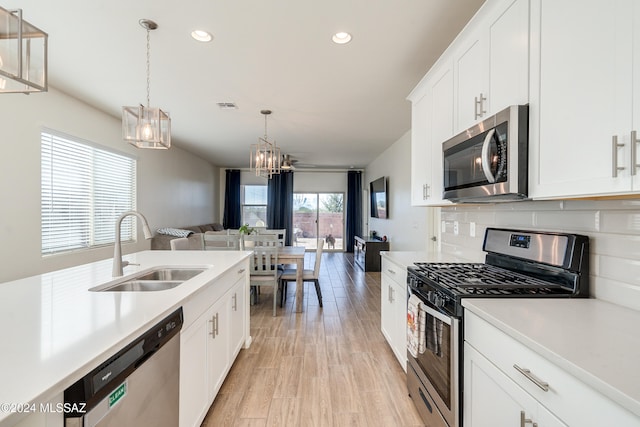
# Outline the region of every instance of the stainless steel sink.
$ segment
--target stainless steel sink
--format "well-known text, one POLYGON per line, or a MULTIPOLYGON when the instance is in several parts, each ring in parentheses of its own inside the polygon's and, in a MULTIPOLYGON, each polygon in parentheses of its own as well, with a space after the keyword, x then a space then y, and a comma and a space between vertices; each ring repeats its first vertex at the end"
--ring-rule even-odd
POLYGON ((208 268, 196 267, 191 268, 185 267, 158 267, 127 278, 118 280, 89 289, 90 291, 99 292, 140 292, 161 291, 174 288, 186 281, 205 271, 208 268))

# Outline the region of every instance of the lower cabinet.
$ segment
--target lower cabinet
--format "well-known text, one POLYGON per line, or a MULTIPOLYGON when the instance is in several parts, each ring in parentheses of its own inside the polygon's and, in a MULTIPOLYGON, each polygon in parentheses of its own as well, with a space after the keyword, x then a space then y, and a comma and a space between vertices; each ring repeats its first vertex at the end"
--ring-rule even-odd
POLYGON ((566 426, 548 411, 487 359, 468 344, 465 344, 464 350, 465 358, 464 394, 465 398, 463 411, 464 417, 464 426, 469 427, 491 426, 496 427, 510 427, 518 425, 525 426, 535 424, 540 427, 566 426))
POLYGON ((395 263, 382 256, 381 295, 381 330, 386 339, 403 369, 406 373, 407 351, 407 340, 406 329, 407 307, 406 268, 395 263))
MULTIPOLYGON (((221 297, 213 298, 206 311, 181 331, 180 378, 180 427, 192 427, 200 425, 217 394, 237 355, 247 339, 248 300, 246 294, 249 285, 246 266, 221 279, 220 283, 212 283, 213 291, 224 292, 221 297), (226 287, 226 290, 221 290, 217 287, 226 287)), ((211 297, 212 296, 205 293, 197 299, 211 297)), ((186 304, 185 311, 190 308, 186 304)))
POLYGON ((464 427, 485 426, 535 426, 541 427, 556 426, 605 426, 628 427, 640 425, 640 418, 562 368, 505 333, 470 311, 465 310, 463 421, 464 427))

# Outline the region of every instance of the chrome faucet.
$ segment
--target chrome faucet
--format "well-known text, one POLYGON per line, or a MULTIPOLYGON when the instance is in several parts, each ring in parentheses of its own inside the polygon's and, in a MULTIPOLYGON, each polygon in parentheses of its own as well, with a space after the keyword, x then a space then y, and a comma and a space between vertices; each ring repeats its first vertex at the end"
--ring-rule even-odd
POLYGON ((116 222, 114 252, 112 276, 115 277, 123 276, 123 267, 130 265, 129 261, 122 261, 121 236, 120 237, 121 230, 121 224, 124 218, 131 215, 137 216, 140 220, 143 226, 143 232, 146 239, 152 239, 152 234, 149 228, 146 218, 140 213, 136 211, 127 211, 120 215, 116 222))

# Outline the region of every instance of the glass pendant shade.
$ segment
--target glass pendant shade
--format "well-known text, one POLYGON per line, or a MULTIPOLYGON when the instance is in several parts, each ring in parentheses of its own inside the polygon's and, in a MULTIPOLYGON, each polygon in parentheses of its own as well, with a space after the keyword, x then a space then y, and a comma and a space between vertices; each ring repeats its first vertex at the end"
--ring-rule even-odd
POLYGON ((123 136, 126 141, 139 148, 162 149, 169 149, 171 144, 170 116, 159 108, 148 108, 141 105, 136 107, 125 106, 122 110, 122 114, 123 136))
POLYGON ((44 32, 22 19, 22 9, 8 10, 0 7, 0 93, 23 93, 44 92, 48 91, 47 66, 47 57, 48 35, 44 32))

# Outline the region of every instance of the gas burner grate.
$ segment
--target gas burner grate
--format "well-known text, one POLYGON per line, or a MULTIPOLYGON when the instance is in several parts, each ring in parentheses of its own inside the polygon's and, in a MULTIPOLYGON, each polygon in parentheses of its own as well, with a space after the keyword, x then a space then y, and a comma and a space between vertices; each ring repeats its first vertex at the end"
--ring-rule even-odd
POLYGON ((448 288, 457 294, 494 296, 503 295, 520 295, 551 294, 562 292, 561 286, 540 279, 490 265, 478 263, 416 263, 415 272, 428 280, 436 283, 440 286, 448 288))

